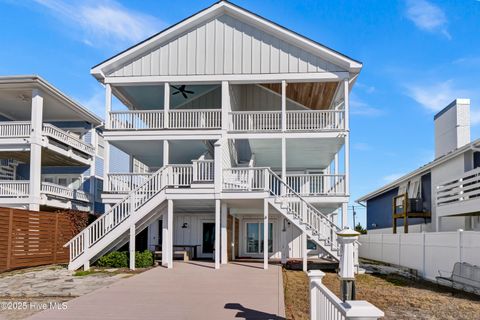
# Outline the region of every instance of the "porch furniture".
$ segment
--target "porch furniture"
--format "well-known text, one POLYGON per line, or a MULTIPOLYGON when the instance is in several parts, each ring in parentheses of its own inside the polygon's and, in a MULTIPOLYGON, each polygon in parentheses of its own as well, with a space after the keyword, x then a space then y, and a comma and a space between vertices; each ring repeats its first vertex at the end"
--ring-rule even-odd
POLYGON ((178 244, 174 244, 173 247, 174 249, 177 248, 183 249, 184 251, 188 251, 190 255, 194 260, 197 259, 197 247, 201 246, 199 245, 190 245, 178 244))
POLYGON ((450 276, 444 276, 445 272, 439 270, 440 276, 436 276, 437 283, 456 289, 462 290, 468 292, 474 293, 480 295, 480 267, 475 265, 470 264, 465 262, 456 262, 450 276))
POLYGON ((191 253, 187 250, 175 250, 173 254, 175 259, 175 257, 180 257, 183 261, 188 262, 190 259, 189 254, 191 253))

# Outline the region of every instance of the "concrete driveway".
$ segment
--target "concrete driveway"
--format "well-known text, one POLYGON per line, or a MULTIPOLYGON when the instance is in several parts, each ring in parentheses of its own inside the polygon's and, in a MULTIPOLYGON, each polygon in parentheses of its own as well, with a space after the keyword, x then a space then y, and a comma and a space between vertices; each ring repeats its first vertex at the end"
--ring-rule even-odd
POLYGON ((285 314, 283 292, 283 285, 281 267, 276 265, 270 265, 268 270, 262 270, 263 264, 249 263, 237 263, 233 262, 226 265, 222 265, 220 270, 213 270, 213 263, 192 261, 175 263, 173 270, 158 267, 69 301, 66 310, 47 310, 34 315, 29 319, 43 319, 47 320, 58 319, 129 319, 273 319, 285 319, 285 314))

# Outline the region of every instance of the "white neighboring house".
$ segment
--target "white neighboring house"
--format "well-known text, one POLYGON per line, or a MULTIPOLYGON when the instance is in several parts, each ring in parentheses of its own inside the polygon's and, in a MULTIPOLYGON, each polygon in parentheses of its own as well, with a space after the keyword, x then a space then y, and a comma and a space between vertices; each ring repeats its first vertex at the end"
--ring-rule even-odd
POLYGON ((83 211, 103 212, 100 195, 103 181, 103 139, 98 127, 102 124, 102 120, 68 97, 42 78, 35 75, 26 76, 0 76, 0 206, 36 210, 75 209, 83 211))
POLYGON ((130 242, 130 255, 141 246, 151 249, 162 247, 162 265, 172 268, 174 251, 181 247, 196 248, 198 258, 214 258, 216 269, 230 260, 242 257, 262 258, 267 269, 269 259, 303 259, 306 270, 308 256, 322 256, 337 260, 339 256, 336 231, 347 223, 347 206, 349 198, 349 93, 362 67, 361 63, 226 1, 220 1, 94 67, 91 72, 106 88, 105 162, 105 187, 102 197, 107 206, 106 213, 69 242, 71 259, 69 269, 89 268, 89 263, 107 252, 130 242), (111 146, 117 148, 130 155, 130 172, 112 172, 111 146), (123 104, 123 109, 112 110, 113 96, 123 104))
POLYGON ((398 218, 397 231, 402 232, 434 232, 455 231, 459 229, 467 231, 480 231, 480 140, 470 141, 470 99, 456 99, 434 116, 435 128, 435 160, 372 192, 360 198, 356 202, 365 202, 367 209, 367 229, 369 234, 382 233, 389 234, 394 230, 393 213, 400 217, 406 212, 408 224, 405 229, 404 218, 398 218), (408 200, 406 207, 403 202, 405 193, 408 200), (392 211, 395 197, 395 212, 392 211))

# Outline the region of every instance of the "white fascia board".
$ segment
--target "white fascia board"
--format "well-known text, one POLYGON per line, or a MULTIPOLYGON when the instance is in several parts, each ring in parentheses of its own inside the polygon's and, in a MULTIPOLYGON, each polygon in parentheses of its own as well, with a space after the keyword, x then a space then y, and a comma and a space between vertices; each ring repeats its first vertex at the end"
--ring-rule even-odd
POLYGON ((144 76, 122 77, 107 77, 104 81, 109 84, 116 85, 140 85, 159 84, 167 82, 171 84, 192 84, 196 83, 209 84, 218 84, 224 81, 228 81, 232 84, 255 83, 275 83, 284 80, 288 82, 337 82, 349 78, 349 72, 321 72, 317 73, 289 73, 267 74, 246 74, 212 75, 164 76, 144 76))
POLYGON ((220 130, 213 131, 185 130, 150 130, 140 131, 133 130, 129 131, 104 131, 104 139, 107 141, 125 141, 148 140, 217 140, 221 138, 222 134, 220 130))
POLYGON ((357 203, 363 202, 375 197, 392 189, 409 180, 415 176, 424 174, 431 170, 432 168, 441 164, 465 152, 470 150, 474 150, 479 147, 480 143, 480 138, 471 143, 464 146, 446 155, 434 160, 431 162, 417 169, 382 187, 354 201, 357 203))
POLYGON ((155 46, 159 42, 164 42, 169 40, 189 29, 192 25, 199 24, 212 18, 227 13, 241 20, 245 20, 249 23, 263 30, 314 54, 325 60, 329 61, 342 67, 353 73, 359 73, 363 65, 359 62, 352 59, 335 51, 276 24, 268 20, 230 3, 221 1, 167 29, 136 45, 92 68, 91 73, 97 80, 101 81, 105 78, 105 74, 118 67, 123 63, 133 57, 144 53, 155 46))
POLYGON ((334 131, 331 132, 284 132, 286 133, 279 132, 275 132, 255 133, 251 132, 239 133, 227 133, 227 138, 230 139, 281 139, 283 136, 287 139, 305 139, 314 138, 314 139, 321 138, 335 138, 344 139, 344 132, 334 131))

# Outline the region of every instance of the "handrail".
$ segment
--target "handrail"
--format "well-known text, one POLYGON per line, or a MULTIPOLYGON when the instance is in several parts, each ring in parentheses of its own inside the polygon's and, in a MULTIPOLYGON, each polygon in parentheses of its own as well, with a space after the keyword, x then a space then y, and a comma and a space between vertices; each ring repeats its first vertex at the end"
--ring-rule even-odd
POLYGON ((0 124, 0 136, 1 138, 10 137, 26 137, 30 136, 31 128, 31 123, 28 121, 1 121, 0 124))
POLYGON ((73 189, 63 186, 52 183, 46 182, 41 182, 41 192, 45 194, 49 194, 74 200, 82 201, 87 202, 91 202, 91 195, 81 190, 73 189))
POLYGON ((61 129, 53 125, 48 123, 43 123, 43 134, 51 137, 78 149, 81 151, 86 153, 90 155, 95 155, 95 148, 91 145, 83 141, 76 137, 75 137, 61 129))

